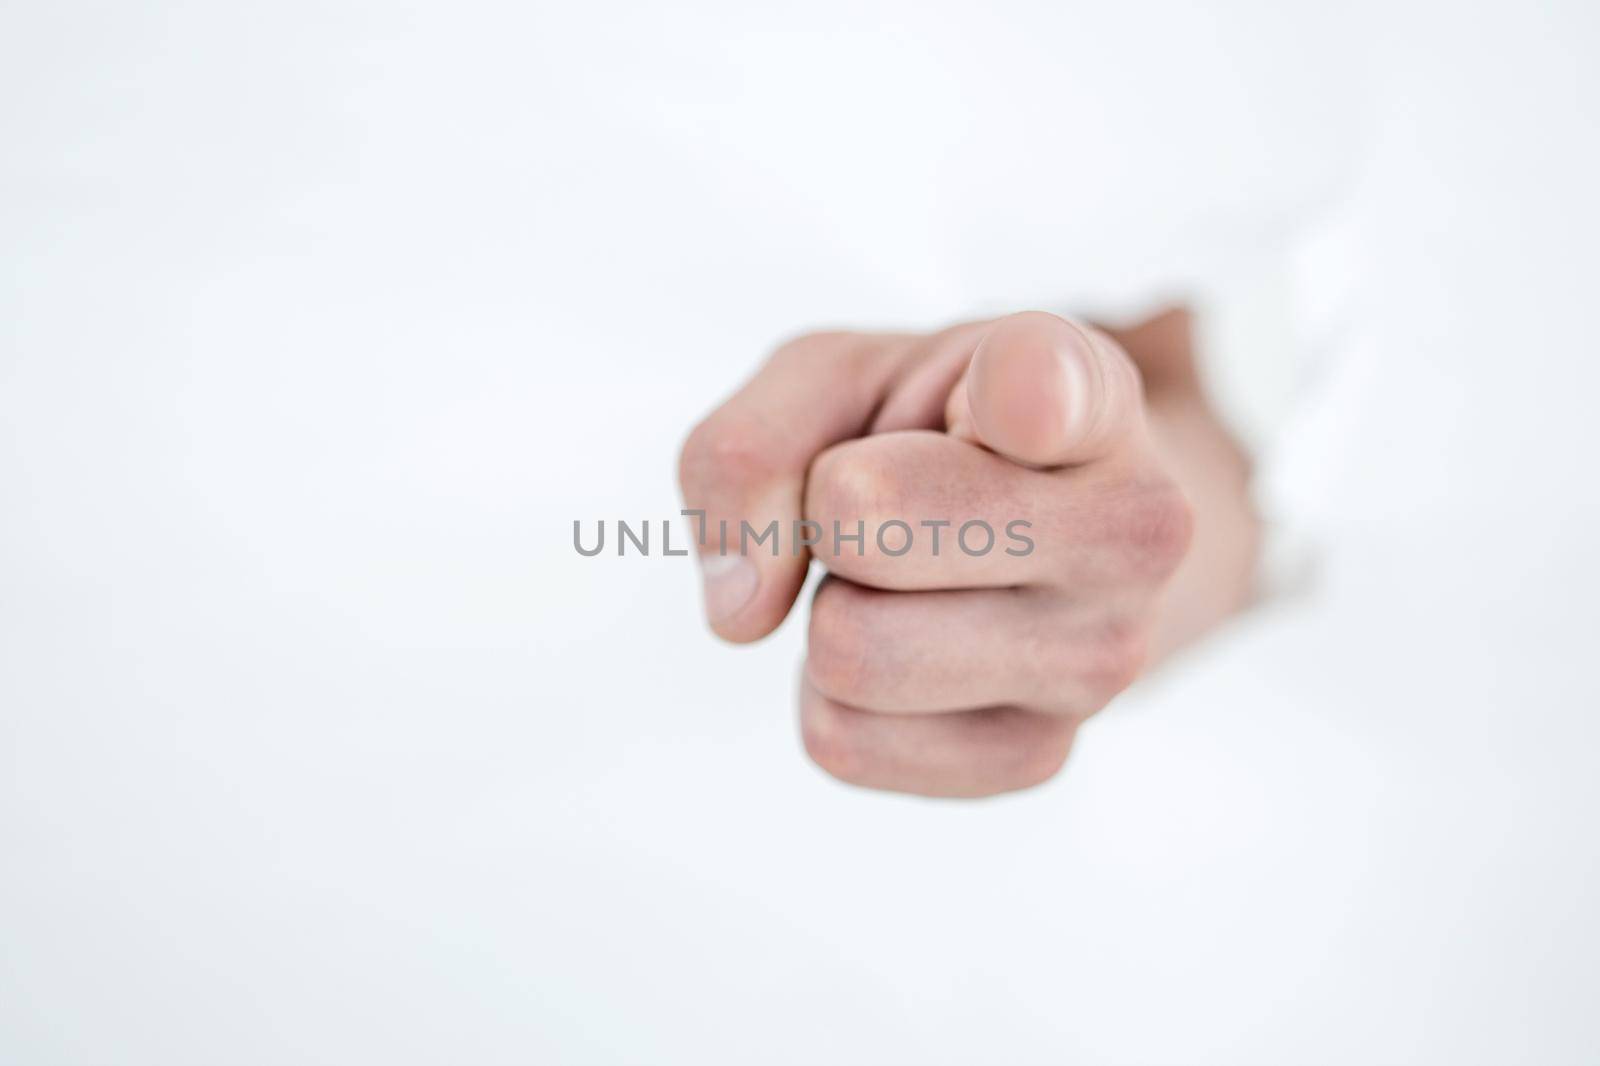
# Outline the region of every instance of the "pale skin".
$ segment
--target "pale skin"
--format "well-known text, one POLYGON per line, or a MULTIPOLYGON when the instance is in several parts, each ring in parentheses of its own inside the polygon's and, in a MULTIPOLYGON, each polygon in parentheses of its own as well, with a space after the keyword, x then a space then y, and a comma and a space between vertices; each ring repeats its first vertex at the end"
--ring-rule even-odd
POLYGON ((731 642, 757 641, 777 627, 793 608, 813 558, 828 571, 812 601, 799 701, 804 749, 823 770, 854 785, 935 796, 974 797, 1032 787, 1061 769, 1079 725, 1165 656, 1213 627, 1248 601, 1260 533, 1248 486, 1248 462, 1206 400, 1195 366, 1188 313, 1173 309, 1125 330, 1106 330, 1041 312, 1026 312, 922 335, 837 333, 808 335, 782 346, 746 385, 694 429, 682 450, 680 478, 687 507, 705 510, 708 529, 780 521, 783 548, 702 557, 707 615, 714 633, 731 642), (1023 519, 1034 548, 1025 555, 952 551, 953 529, 945 529, 937 557, 923 528, 900 556, 884 553, 869 532, 864 545, 822 542, 794 554, 788 532, 796 519, 873 530, 886 520, 976 519, 998 530, 1023 519))

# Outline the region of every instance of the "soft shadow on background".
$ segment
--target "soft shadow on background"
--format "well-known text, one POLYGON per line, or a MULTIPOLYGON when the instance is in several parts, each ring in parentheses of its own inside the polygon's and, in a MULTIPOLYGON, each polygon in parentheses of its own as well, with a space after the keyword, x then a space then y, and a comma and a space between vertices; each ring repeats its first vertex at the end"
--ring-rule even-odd
POLYGON ((1597 16, 1587 4, 1286 11, 1282 4, 1116 11, 1050 8, 620 11, 470 4, 399 7, 342 2, 312 6, 12 4, 0 20, 0 1060, 19 1063, 544 1062, 1585 1062, 1600 1056, 1595 621, 1600 596, 1596 342, 1597 16), (1313 574, 1131 692, 1086 727, 1064 775, 1033 793, 965 805, 870 794, 835 784, 803 760, 792 709, 802 627, 746 650, 720 647, 703 630, 689 561, 577 557, 570 522, 674 516, 673 455, 685 429, 786 333, 825 324, 925 326, 1023 305, 1128 310, 1195 285, 1217 349, 1284 353, 1230 390, 1241 426, 1263 448, 1262 492, 1313 574))

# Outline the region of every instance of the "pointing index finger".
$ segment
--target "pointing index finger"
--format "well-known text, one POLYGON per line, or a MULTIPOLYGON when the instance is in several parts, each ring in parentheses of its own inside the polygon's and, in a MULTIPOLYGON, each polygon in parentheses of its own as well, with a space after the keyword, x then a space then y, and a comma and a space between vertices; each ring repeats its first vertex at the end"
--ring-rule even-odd
POLYGON ((996 320, 978 343, 965 377, 951 394, 947 417, 950 432, 1030 467, 1078 466, 1110 454, 1128 439, 1143 433, 1143 397, 1138 370, 1114 340, 1100 331, 1045 312, 1025 312, 996 320))

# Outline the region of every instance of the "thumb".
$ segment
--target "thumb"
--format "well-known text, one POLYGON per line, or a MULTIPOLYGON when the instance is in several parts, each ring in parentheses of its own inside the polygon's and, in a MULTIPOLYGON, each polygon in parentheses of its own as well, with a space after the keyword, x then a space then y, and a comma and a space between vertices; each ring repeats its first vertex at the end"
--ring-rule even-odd
POLYGON ((1083 464, 1104 456, 1143 428, 1143 398, 1139 373, 1122 348, 1102 332, 1049 313, 1029 311, 997 319, 977 344, 966 373, 949 396, 946 419, 949 432, 1029 466, 1046 467, 1083 464))

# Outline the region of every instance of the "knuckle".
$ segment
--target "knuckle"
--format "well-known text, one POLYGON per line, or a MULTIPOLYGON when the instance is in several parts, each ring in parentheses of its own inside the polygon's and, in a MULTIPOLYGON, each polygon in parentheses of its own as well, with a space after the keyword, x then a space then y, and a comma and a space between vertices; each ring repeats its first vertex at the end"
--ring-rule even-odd
POLYGON ((1117 530, 1118 538, 1125 547, 1136 575, 1159 581, 1171 576, 1187 553, 1193 536, 1194 518, 1192 506, 1181 490, 1170 481, 1140 491, 1124 504, 1117 530))
POLYGON ((1063 724, 1052 728, 1026 747, 1016 767, 1015 788, 1029 788, 1042 784, 1056 776, 1064 766, 1072 745, 1073 731, 1069 724, 1063 724))
POLYGON ((692 429, 680 451, 679 462, 679 483, 688 493, 722 481, 742 482, 760 478, 774 471, 778 453, 770 431, 758 421, 732 414, 724 408, 705 418, 692 429))
POLYGON ((1116 695, 1130 686, 1141 676, 1148 661, 1149 632, 1145 622, 1114 620, 1096 624, 1051 638, 1050 645, 1034 655, 1042 697, 1045 703, 1079 719, 1095 712, 1116 695))
POLYGON ((801 713, 801 737, 804 750, 813 763, 832 776, 841 780, 852 780, 859 776, 859 768, 854 746, 850 740, 844 712, 820 700, 809 700, 801 713))
POLYGON ((1084 679, 1091 688, 1108 699, 1132 685, 1143 672, 1148 652, 1148 637, 1143 627, 1129 624, 1111 624, 1092 643, 1084 667, 1084 679))
POLYGON ((870 458, 865 448, 840 445, 824 451, 813 464, 808 487, 808 509, 814 518, 818 516, 850 522, 869 516, 881 508, 891 495, 894 480, 884 467, 870 458))
MULTIPOLYGON (((775 475, 802 464, 809 457, 796 454, 792 440, 774 427, 773 420, 737 396, 696 424, 686 439, 679 455, 679 480, 686 489, 728 481, 741 482, 775 475)), ((827 367, 830 372, 850 374, 854 360, 868 357, 874 349, 872 336, 845 332, 821 332, 802 335, 780 345, 766 361, 766 369, 802 365, 811 370, 827 367)))

